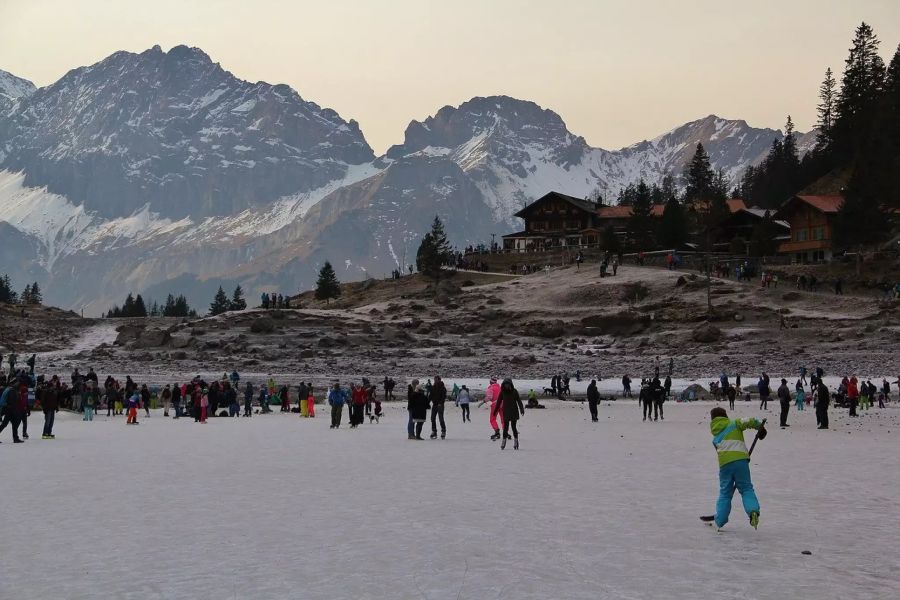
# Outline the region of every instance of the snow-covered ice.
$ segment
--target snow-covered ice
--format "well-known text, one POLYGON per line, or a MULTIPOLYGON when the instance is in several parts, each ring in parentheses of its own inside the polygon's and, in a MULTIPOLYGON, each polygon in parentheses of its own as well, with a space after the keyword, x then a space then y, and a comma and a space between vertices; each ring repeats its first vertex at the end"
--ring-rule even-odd
MULTIPOLYGON (((895 598, 900 587, 896 498, 900 477, 895 458, 900 447, 900 409, 871 410, 854 423, 832 411, 832 431, 816 431, 813 411, 792 412, 790 430, 773 427, 752 458, 753 479, 763 507, 760 530, 750 529, 737 497, 727 530, 720 534, 698 521, 698 515, 712 512, 717 490, 717 465, 708 430, 709 403, 667 404, 665 422, 642 423, 636 402, 602 403, 599 424, 592 424, 582 404, 547 402, 548 410, 527 412, 521 423, 522 451, 501 450, 488 437, 487 408, 473 409, 473 423, 461 425, 458 411, 449 404, 447 441, 406 441, 404 406, 391 404, 382 423, 330 432, 326 410, 320 406, 315 421, 279 414, 238 419, 212 419, 208 425, 164 419, 159 410, 135 428, 101 416, 90 424, 69 413, 59 413, 55 441, 40 441, 41 414, 30 417, 31 441, 15 446, 4 431, 0 453, 5 518, 0 536, 0 598, 184 598, 597 599, 895 598)), ((738 404, 737 416, 759 415, 755 404, 738 404)))

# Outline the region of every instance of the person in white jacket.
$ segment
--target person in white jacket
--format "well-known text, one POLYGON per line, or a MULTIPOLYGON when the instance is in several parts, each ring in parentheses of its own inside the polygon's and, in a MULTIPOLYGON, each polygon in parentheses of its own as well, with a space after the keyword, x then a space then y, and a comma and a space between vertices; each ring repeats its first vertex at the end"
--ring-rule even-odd
POLYGON ((471 401, 471 396, 467 386, 463 385, 456 396, 456 404, 461 408, 462 414, 463 422, 471 422, 469 405, 471 401))

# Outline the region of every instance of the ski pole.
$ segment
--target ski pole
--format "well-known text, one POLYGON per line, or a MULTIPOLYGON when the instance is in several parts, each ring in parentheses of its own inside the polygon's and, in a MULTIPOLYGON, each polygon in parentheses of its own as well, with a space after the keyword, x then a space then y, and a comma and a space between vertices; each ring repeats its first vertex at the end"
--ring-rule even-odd
MULTIPOLYGON (((748 455, 752 455, 752 453, 759 438, 759 431, 758 429, 754 438, 748 453, 748 455)), ((764 418, 761 423, 760 428, 764 428, 764 427, 766 423, 767 419, 764 418)))

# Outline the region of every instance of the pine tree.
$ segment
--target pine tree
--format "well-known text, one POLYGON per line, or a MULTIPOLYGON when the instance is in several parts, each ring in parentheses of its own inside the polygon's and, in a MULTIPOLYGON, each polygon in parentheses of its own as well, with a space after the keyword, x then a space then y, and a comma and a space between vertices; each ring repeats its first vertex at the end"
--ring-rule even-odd
POLYGON ((317 286, 315 292, 315 297, 320 300, 325 299, 327 304, 330 303, 330 299, 339 297, 341 294, 341 289, 334 270, 330 262, 326 261, 318 273, 317 286))
POLYGON ((134 316, 135 310, 135 300, 132 293, 128 293, 125 301, 121 309, 121 316, 126 317, 130 317, 134 316))
POLYGON ((862 148, 871 133, 876 113, 875 109, 884 80, 885 72, 884 64, 878 53, 879 40, 870 26, 864 22, 857 28, 845 65, 840 92, 835 103, 836 114, 832 131, 832 140, 833 148, 839 161, 844 162, 851 160, 862 148))
POLYGON ((29 304, 38 305, 42 304, 43 300, 41 291, 37 282, 34 282, 31 287, 31 292, 29 300, 29 304))
POLYGON ((688 223, 684 208, 677 198, 671 198, 667 203, 660 220, 659 229, 659 236, 661 244, 666 248, 677 248, 686 242, 688 237, 688 223))
POLYGON ((602 239, 601 248, 605 251, 614 254, 618 254, 621 250, 621 243, 612 225, 607 225, 602 232, 602 239))
POLYGON ((420 272, 437 280, 440 276, 442 267, 452 258, 452 251, 442 223, 439 217, 435 216, 430 232, 425 234, 417 252, 416 261, 416 267, 420 272))
POLYGON ((18 303, 18 294, 14 291, 9 275, 5 274, 0 279, 0 302, 9 303, 18 303))
POLYGON ((777 242, 774 240, 778 232, 771 215, 767 209, 762 219, 753 228, 751 240, 751 254, 758 257, 775 255, 777 251, 777 242))
POLYGON ((196 311, 190 308, 185 296, 180 294, 175 300, 174 312, 173 316, 178 317, 196 317, 197 315, 196 311))
POLYGON ((219 287, 213 301, 210 305, 209 312, 210 315, 215 316, 227 312, 229 308, 229 301, 221 285, 219 287))
POLYGON ((147 316, 147 310, 142 296, 139 294, 135 297, 134 303, 133 316, 142 318, 147 316))
POLYGON ((31 284, 27 284, 23 291, 20 297, 20 302, 27 305, 32 303, 32 291, 31 284))
POLYGON ((229 304, 229 310, 234 311, 238 311, 245 310, 247 306, 246 302, 244 298, 243 291, 240 285, 237 285, 233 292, 232 298, 229 304))
POLYGON ((151 317, 158 317, 162 315, 160 306, 155 299, 151 304, 148 315, 151 317))
POLYGON ((836 96, 835 90, 837 85, 830 67, 826 69, 825 78, 819 88, 819 94, 820 102, 817 108, 818 120, 816 126, 818 130, 816 145, 816 150, 820 152, 827 152, 832 140, 833 127, 834 125, 836 96))
POLYGON ((651 214, 653 205, 651 190, 646 184, 642 178, 634 189, 634 195, 631 207, 632 213, 627 226, 630 239, 641 248, 653 247, 652 233, 653 227, 653 220, 651 214))
POLYGON ((686 186, 684 199, 686 203, 693 204, 699 201, 707 201, 713 190, 715 179, 715 174, 712 169, 709 157, 704 148, 702 143, 698 143, 693 157, 685 170, 684 176, 686 181, 686 186))

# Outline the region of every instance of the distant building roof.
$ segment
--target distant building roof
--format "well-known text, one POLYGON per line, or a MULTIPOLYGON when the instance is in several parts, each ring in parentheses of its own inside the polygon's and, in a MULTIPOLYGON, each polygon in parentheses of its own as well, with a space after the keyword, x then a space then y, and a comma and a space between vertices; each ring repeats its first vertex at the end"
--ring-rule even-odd
POLYGON ((587 212, 593 213, 596 209, 596 204, 591 201, 563 194, 555 191, 552 191, 537 199, 513 215, 523 219, 527 210, 533 206, 547 199, 552 198, 560 199, 573 205, 587 212))
POLYGON ((823 212, 828 213, 837 213, 843 201, 843 196, 817 196, 806 195, 795 197, 823 212))
POLYGON ((781 205, 773 216, 779 219, 783 219, 787 218, 791 208, 799 203, 805 204, 825 214, 836 214, 844 200, 842 196, 825 196, 803 195, 795 195, 790 198, 781 205))
POLYGON ((726 202, 731 213, 734 213, 747 208, 745 204, 743 199, 737 198, 727 199, 726 202))

